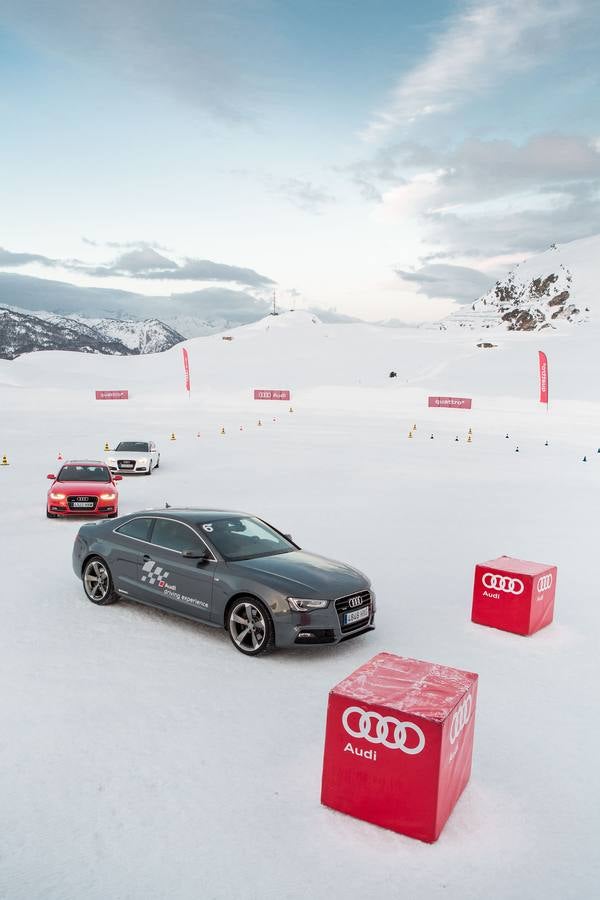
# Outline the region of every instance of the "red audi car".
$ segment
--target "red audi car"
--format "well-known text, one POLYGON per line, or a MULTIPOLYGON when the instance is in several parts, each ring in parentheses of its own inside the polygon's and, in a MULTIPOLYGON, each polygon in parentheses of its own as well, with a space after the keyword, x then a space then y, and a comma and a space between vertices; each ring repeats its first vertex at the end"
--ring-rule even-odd
POLYGON ((48 474, 47 478, 54 482, 48 491, 46 513, 48 518, 72 515, 85 515, 113 517, 118 516, 118 491, 115 483, 123 478, 118 474, 112 475, 107 464, 100 461, 68 461, 63 464, 58 475, 48 474))

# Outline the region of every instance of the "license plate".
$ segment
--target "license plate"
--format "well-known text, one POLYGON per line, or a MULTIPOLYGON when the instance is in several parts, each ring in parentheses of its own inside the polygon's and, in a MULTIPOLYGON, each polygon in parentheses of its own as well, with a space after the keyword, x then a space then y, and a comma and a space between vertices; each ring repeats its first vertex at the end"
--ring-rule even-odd
POLYGON ((121 468, 126 469, 130 469, 134 468, 134 466, 133 464, 125 463, 126 464, 121 464, 121 468))
POLYGON ((71 506, 75 508, 93 508, 95 503, 91 502, 84 502, 74 501, 76 502, 72 502, 71 506))
POLYGON ((344 623, 345 625, 360 621, 364 619, 369 617, 370 613, 370 606, 365 606, 365 607, 346 613, 344 619, 344 623))

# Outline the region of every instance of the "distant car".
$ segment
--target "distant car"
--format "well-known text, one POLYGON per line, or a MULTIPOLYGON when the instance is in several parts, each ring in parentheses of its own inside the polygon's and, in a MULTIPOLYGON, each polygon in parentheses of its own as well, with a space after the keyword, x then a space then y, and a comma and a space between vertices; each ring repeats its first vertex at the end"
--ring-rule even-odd
POLYGON ((62 466, 57 475, 48 473, 47 478, 53 481, 47 496, 46 514, 48 518, 56 518, 62 516, 81 515, 106 516, 110 518, 118 517, 118 492, 115 482, 123 478, 119 475, 113 475, 106 464, 101 461, 67 461, 62 466))
POLYGON ((82 525, 76 538, 72 558, 75 574, 82 579, 85 593, 94 604, 105 605, 124 597, 217 627, 226 628, 236 649, 254 657, 276 646, 332 644, 364 633, 374 628, 375 600, 368 577, 350 566, 301 550, 291 539, 260 519, 244 513, 203 509, 168 509, 148 510, 121 517, 117 522, 82 525))
POLYGON ((155 442, 151 441, 123 441, 117 444, 116 448, 107 454, 107 462, 112 472, 129 473, 142 473, 150 476, 153 468, 158 468, 160 464, 160 453, 155 442))

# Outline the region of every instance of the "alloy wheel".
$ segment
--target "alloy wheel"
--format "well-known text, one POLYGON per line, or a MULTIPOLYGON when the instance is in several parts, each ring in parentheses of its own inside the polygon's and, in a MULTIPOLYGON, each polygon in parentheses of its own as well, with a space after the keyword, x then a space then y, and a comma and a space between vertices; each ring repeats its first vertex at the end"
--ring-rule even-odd
POLYGON ((95 602, 100 602, 106 598, 110 588, 110 578, 107 568, 98 560, 93 560, 87 565, 84 576, 84 583, 86 592, 89 598, 95 602))
POLYGON ((259 652, 267 637, 268 630, 263 614, 259 608, 251 602, 244 601, 237 604, 233 609, 230 615, 229 622, 230 633, 233 641, 239 649, 246 653, 254 653, 259 652))

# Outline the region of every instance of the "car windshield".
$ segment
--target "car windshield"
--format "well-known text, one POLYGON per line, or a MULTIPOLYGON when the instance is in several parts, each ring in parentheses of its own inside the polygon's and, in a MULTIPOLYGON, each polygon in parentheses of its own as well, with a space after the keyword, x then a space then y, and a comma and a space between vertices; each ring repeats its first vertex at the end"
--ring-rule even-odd
POLYGON ((125 441, 126 442, 120 442, 115 449, 117 453, 123 451, 126 452, 149 452, 149 446, 148 442, 125 441))
POLYGON ((74 481, 89 482, 110 482, 111 478, 109 470, 106 466, 96 465, 82 465, 70 464, 62 467, 58 476, 57 481, 64 482, 74 481))
POLYGON ((232 561, 243 560, 291 552, 297 549, 294 545, 267 525, 256 518, 248 517, 219 518, 209 522, 198 523, 197 527, 216 548, 225 559, 232 561))

